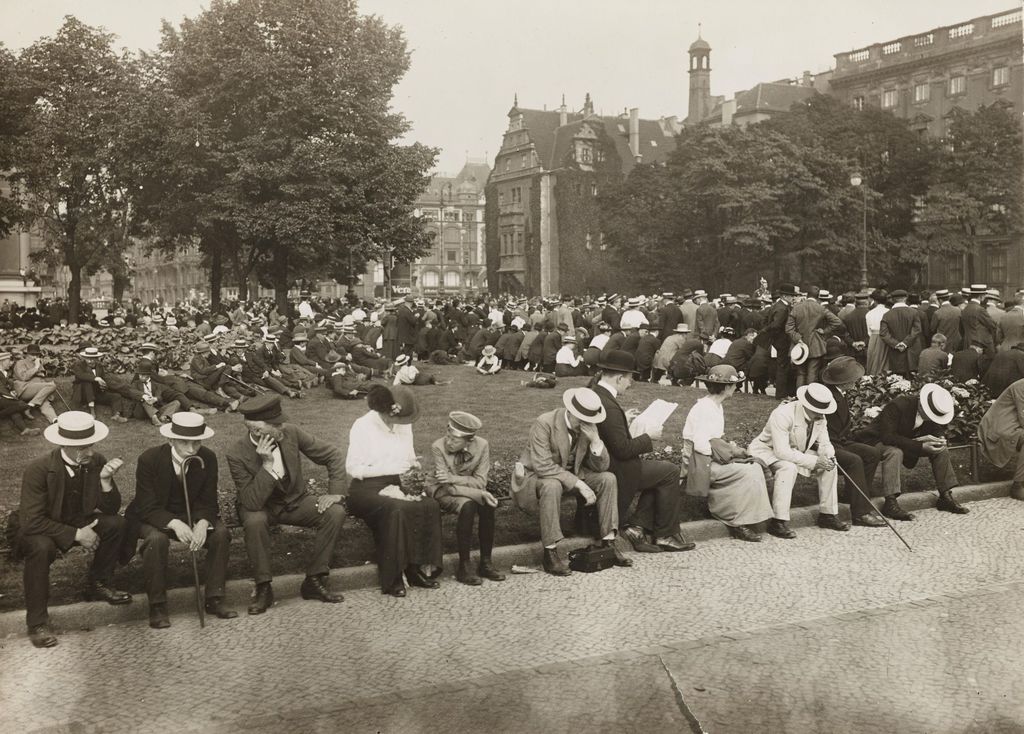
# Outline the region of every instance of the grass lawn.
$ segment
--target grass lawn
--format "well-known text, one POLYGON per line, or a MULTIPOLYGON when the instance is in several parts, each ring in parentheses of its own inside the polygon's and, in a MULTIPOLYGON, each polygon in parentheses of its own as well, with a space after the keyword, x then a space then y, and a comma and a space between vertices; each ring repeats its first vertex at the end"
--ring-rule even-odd
MULTIPOLYGON (((464 366, 427 367, 451 385, 415 387, 422 413, 414 428, 416 452, 426 458, 430 444, 444 433, 449 410, 459 409, 471 412, 484 421, 481 435, 489 440, 496 475, 505 476, 522 449, 532 421, 538 414, 559 406, 562 389, 586 384, 587 378, 565 378, 552 391, 522 387, 523 372, 504 372, 487 378, 464 366)), ((338 400, 319 387, 302 400, 284 400, 287 419, 322 439, 345 448, 352 422, 366 411, 365 402, 338 400)), ((19 504, 21 474, 28 463, 50 450, 43 438, 21 438, 5 426, 0 442, 0 519, 19 504)), ((163 442, 156 429, 140 421, 112 425, 110 435, 98 448, 107 458, 122 457, 126 464, 117 477, 125 506, 134 494, 136 458, 146 448, 163 442)), ((643 408, 656 398, 670 399, 680 406, 665 426, 663 445, 671 445, 675 451, 681 444, 682 425, 689 408, 704 392, 694 388, 674 388, 638 383, 619 400, 625 408, 643 408)), ((759 431, 776 402, 773 398, 742 394, 725 403, 727 436, 744 445, 759 431)), ((78 547, 51 566, 52 605, 74 601, 85 574, 90 555, 78 547)), ((332 562, 335 567, 363 564, 375 560, 371 533, 361 521, 349 518, 332 562)), ((311 539, 310 531, 288 529, 275 535, 274 570, 278 574, 302 572, 311 539)), ((504 501, 498 512, 497 545, 539 541, 538 522, 504 501)), ((0 551, 0 611, 22 607, 21 568, 0 551)), ((208 420, 217 435, 205 444, 220 454, 245 431, 240 416, 217 414, 208 420)), ((189 585, 191 572, 187 554, 176 543, 170 560, 169 583, 173 586, 189 585)), ((239 528, 233 531, 229 578, 248 578, 250 571, 239 528)), ((144 589, 139 558, 116 574, 117 585, 134 593, 144 589)), ((927 463, 923 462, 906 476, 905 491, 917 491, 933 488, 927 463)), ((793 497, 793 506, 816 504, 816 489, 807 479, 800 479, 793 497)), ((222 460, 220 483, 223 508, 233 507, 235 490, 222 460)), ((320 493, 326 486, 326 471, 307 462, 306 475, 316 481, 320 493)), ((445 552, 454 552, 454 517, 445 517, 445 552)), ((683 520, 703 517, 699 503, 687 500, 683 520)), ((573 503, 565 502, 562 522, 567 534, 572 530, 573 503)), ((229 523, 237 522, 233 512, 224 512, 229 523)), ((965 451, 956 464, 967 464, 965 451)), ((963 481, 970 481, 965 469, 960 474, 963 481)), ((70 396, 67 383, 61 391, 70 396)))

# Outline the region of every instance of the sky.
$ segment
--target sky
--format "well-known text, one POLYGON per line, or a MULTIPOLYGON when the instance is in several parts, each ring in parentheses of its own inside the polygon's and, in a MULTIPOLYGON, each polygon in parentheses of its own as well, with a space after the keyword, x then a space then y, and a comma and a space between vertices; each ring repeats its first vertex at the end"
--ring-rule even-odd
MULTIPOLYGON (((521 107, 557 109, 564 92, 569 110, 579 110, 589 91, 598 113, 615 114, 637 106, 642 118, 685 117, 688 97, 688 48, 699 32, 711 46, 711 94, 731 96, 760 82, 798 77, 806 70, 815 73, 832 68, 834 54, 1020 7, 1020 0, 716 0, 359 0, 359 9, 403 28, 412 54, 410 70, 395 90, 393 104, 413 125, 407 138, 441 149, 436 170, 454 175, 470 157, 492 163, 507 125, 507 114, 517 93, 521 107)), ((201 0, 0 0, 0 43, 16 51, 57 30, 65 14, 117 34, 119 46, 151 49, 158 43, 161 18, 176 24, 184 17, 196 16, 206 4, 201 0)))

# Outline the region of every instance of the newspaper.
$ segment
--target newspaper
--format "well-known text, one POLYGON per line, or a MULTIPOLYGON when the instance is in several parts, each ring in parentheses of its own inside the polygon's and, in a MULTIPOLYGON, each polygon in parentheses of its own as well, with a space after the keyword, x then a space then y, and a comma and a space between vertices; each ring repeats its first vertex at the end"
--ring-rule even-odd
POLYGON ((634 419, 630 426, 630 434, 633 438, 649 432, 656 428, 661 428, 671 415, 678 407, 678 403, 673 403, 660 399, 656 399, 638 416, 634 419))

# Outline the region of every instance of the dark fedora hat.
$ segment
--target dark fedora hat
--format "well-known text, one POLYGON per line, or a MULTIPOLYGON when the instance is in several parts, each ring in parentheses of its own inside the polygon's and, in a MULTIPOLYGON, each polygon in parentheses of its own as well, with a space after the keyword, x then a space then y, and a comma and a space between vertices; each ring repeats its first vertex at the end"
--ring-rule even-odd
POLYGON ((779 295, 792 296, 798 295, 798 289, 794 285, 787 283, 782 283, 778 285, 776 290, 779 295))
POLYGON ((860 379, 865 373, 865 368, 851 356, 840 356, 830 361, 821 374, 821 382, 830 385, 840 385, 853 382, 860 379))
POLYGON ((634 356, 628 352, 623 350, 612 350, 601 357, 597 364, 598 369, 606 371, 622 373, 634 373, 637 371, 634 356))

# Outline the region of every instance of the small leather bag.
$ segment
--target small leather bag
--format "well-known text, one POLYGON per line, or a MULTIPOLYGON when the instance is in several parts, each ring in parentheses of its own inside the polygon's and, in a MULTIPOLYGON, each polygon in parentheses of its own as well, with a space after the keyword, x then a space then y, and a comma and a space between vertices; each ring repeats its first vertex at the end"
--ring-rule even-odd
POLYGON ((615 561, 614 549, 609 546, 605 547, 594 545, 572 551, 568 555, 570 568, 575 571, 586 573, 602 571, 613 566, 615 561))

